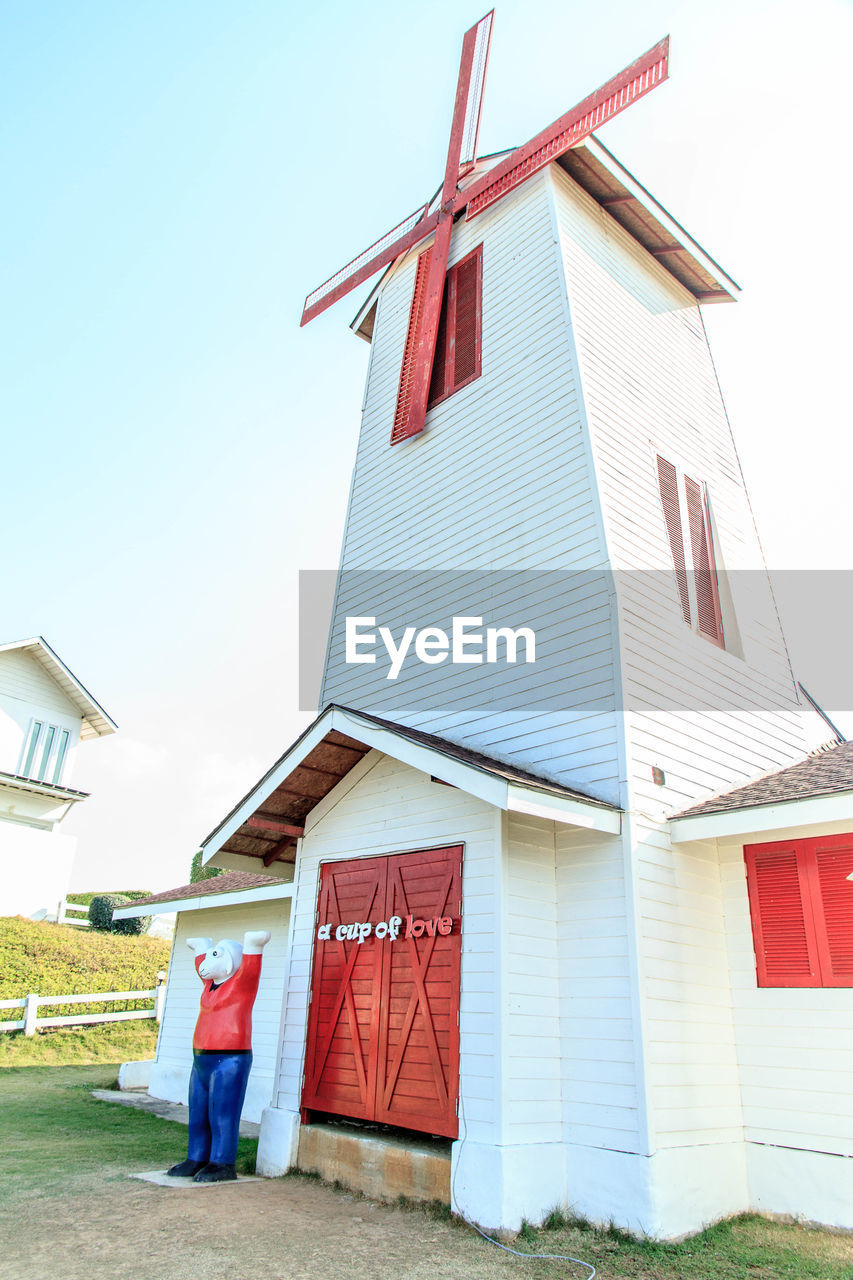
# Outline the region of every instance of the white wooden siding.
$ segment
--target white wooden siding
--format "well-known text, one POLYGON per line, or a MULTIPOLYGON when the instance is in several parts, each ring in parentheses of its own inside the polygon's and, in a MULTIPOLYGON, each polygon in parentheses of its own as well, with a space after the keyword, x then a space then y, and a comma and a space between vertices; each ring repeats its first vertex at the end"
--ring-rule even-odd
MULTIPOLYGON (((853 988, 758 988, 741 839, 718 842, 733 999, 735 1036, 741 1081, 744 1129, 746 1141, 853 1157, 853 1123, 848 1102, 853 1093, 853 988)), ((853 829, 853 824, 835 824, 772 834, 772 839, 842 833, 853 829)))
POLYGON ((573 326, 610 559, 617 580, 623 688, 632 771, 632 800, 640 807, 680 806, 802 757, 805 745, 795 689, 731 435, 698 307, 686 290, 558 167, 551 168, 573 326), (708 484, 719 561, 729 574, 738 627, 728 630, 742 656, 721 650, 690 630, 683 621, 659 496, 655 460, 658 452, 686 473, 708 484), (653 762, 666 770, 667 787, 657 789, 650 780, 653 762))
POLYGON ((155 1070, 152 1074, 152 1090, 155 1094, 185 1101, 192 1060, 192 1040, 198 1014, 202 984, 195 969, 194 956, 185 942, 190 937, 230 938, 241 943, 247 930, 268 929, 272 936, 263 953, 260 983, 252 1017, 252 1039, 253 1059, 244 1117, 257 1122, 260 1118, 260 1109, 269 1103, 272 1097, 285 983, 290 902, 273 901, 212 908, 178 913, 168 976, 165 1007, 158 1040, 155 1070), (156 1093, 158 1079, 162 1080, 168 1093, 156 1093))
POLYGON ((460 1065, 463 1120, 469 1136, 476 1141, 493 1141, 500 1119, 499 988, 500 974, 496 964, 496 909, 500 899, 500 813, 490 806, 456 789, 431 782, 430 777, 373 750, 311 814, 295 868, 291 959, 276 1106, 295 1112, 300 1105, 320 861, 393 853, 463 843, 463 908, 460 1019, 462 1049, 460 1065))
POLYGON ((553 823, 509 814, 506 823, 507 849, 503 919, 500 941, 504 970, 504 1106, 503 1141, 509 1144, 559 1142, 562 1138, 562 1069, 560 1027, 560 1001, 557 932, 555 838, 553 823))
POLYGON ((666 831, 635 818, 634 845, 639 976, 644 1023, 650 1135, 653 1149, 738 1142, 744 1137, 719 865, 713 844, 671 847, 666 831))
MULTIPOLYGON (((377 714, 432 731, 583 787, 604 799, 618 799, 612 608, 608 580, 602 575, 575 614, 561 651, 562 661, 547 669, 517 666, 502 691, 516 683, 518 706, 494 705, 488 667, 416 666, 417 677, 388 682, 378 668, 344 666, 341 638, 345 614, 379 613, 373 590, 366 610, 362 581, 345 575, 360 570, 458 570, 472 573, 526 570, 591 570, 605 566, 604 549, 593 490, 575 367, 566 323, 565 294, 553 231, 547 181, 539 176, 489 213, 454 228, 451 265, 483 241, 482 376, 429 412, 424 434, 391 449, 389 443, 415 271, 415 253, 389 277, 380 294, 366 397, 341 562, 343 572, 321 699, 366 708, 377 714)), ((388 607, 413 622, 428 603, 421 583, 417 589, 395 586, 388 607)), ((449 604, 438 589, 433 622, 440 623, 449 604)))
POLYGON ((633 1153, 643 1149, 639 1097, 640 1041, 633 999, 622 837, 602 836, 557 825, 555 832, 558 954, 560 985, 560 1025, 563 1083, 562 1111, 565 1142, 633 1153))
POLYGON ((70 785, 82 721, 81 713, 31 654, 20 651, 13 650, 0 653, 0 771, 15 774, 22 770, 26 743, 33 718, 68 729, 70 735, 64 761, 61 779, 62 785, 70 785))
POLYGON ((9 697, 82 720, 79 710, 34 657, 22 651, 10 650, 0 654, 0 698, 9 697))

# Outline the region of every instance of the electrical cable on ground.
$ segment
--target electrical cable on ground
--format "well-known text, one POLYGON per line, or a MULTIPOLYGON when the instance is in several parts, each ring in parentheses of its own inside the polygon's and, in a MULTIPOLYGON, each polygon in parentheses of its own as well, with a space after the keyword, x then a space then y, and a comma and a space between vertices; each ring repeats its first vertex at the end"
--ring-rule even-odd
MULTIPOLYGON (((513 1249, 483 1231, 473 1222, 460 1213, 459 1216, 485 1240, 490 1243, 516 1257, 537 1260, 554 1260, 567 1261, 585 1268, 590 1272, 589 1276, 584 1280, 594 1280, 596 1269, 594 1265, 569 1255, 538 1253, 529 1253, 513 1249)), ((459 1144, 455 1168, 453 1172, 451 1191, 451 1202, 455 1202, 455 1186, 463 1149, 467 1138, 467 1123, 465 1119, 461 1091, 459 1091, 459 1116, 463 1131, 463 1135, 459 1144)))

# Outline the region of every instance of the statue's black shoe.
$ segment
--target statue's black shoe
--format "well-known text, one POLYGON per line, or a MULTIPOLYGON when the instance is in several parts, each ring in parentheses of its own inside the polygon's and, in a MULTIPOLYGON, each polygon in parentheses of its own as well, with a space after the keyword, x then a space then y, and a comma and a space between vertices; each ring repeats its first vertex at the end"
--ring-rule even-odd
POLYGON ((187 1159, 182 1162, 174 1165, 167 1172, 168 1176, 177 1177, 194 1177, 198 1172, 206 1167, 205 1162, 187 1159))
POLYGON ((221 1164, 210 1162, 195 1175, 194 1181, 198 1183, 209 1183, 236 1180, 237 1176, 234 1164, 221 1164))

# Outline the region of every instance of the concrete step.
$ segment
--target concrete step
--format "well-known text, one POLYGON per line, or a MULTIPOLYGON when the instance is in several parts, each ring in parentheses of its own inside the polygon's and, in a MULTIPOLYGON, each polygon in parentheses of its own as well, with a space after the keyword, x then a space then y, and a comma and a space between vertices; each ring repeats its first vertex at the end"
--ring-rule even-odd
POLYGON ((303 1171, 316 1173, 329 1182, 338 1182, 371 1198, 392 1201, 403 1195, 411 1200, 450 1203, 450 1142, 420 1141, 415 1137, 361 1129, 349 1124, 320 1123, 301 1126, 296 1166, 303 1171))

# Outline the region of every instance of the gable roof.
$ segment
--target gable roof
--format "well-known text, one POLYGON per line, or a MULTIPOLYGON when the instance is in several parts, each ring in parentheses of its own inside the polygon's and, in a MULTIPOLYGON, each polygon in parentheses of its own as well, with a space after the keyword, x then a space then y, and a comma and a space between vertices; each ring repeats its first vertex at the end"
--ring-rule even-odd
MULTIPOLYGON (((556 159, 557 164, 695 297, 699 304, 735 301, 741 288, 593 134, 556 159)), ((361 305, 350 326, 355 333, 369 342, 372 338, 378 293, 387 276, 396 268, 392 262, 382 273, 361 305)), ((511 152, 512 148, 488 156, 478 157, 475 167, 460 185, 469 184, 511 152)))
POLYGON ((0 653, 18 650, 27 654, 37 661, 78 710, 83 718, 80 735, 82 740, 114 734, 118 727, 111 717, 63 662, 42 636, 0 644, 0 653))
POLYGON ((701 303, 735 301, 741 288, 593 134, 561 156, 556 162, 640 244, 653 256, 701 303))
POLYGON ((236 905, 251 901, 265 901, 271 898, 288 897, 292 895, 292 883, 283 881, 281 878, 238 871, 232 871, 136 900, 125 907, 116 907, 114 917, 118 919, 132 918, 142 915, 170 913, 181 910, 194 910, 220 906, 236 905))
POLYGON ((853 743, 841 743, 812 754, 799 763, 765 775, 747 784, 690 807, 672 816, 674 820, 702 816, 849 792, 853 792, 853 743))
POLYGON ((373 748, 500 808, 533 814, 569 824, 616 833, 620 830, 620 811, 616 806, 439 737, 356 710, 331 704, 201 843, 204 863, 219 852, 258 859, 267 866, 276 861, 293 862, 296 842, 311 811, 373 748))

